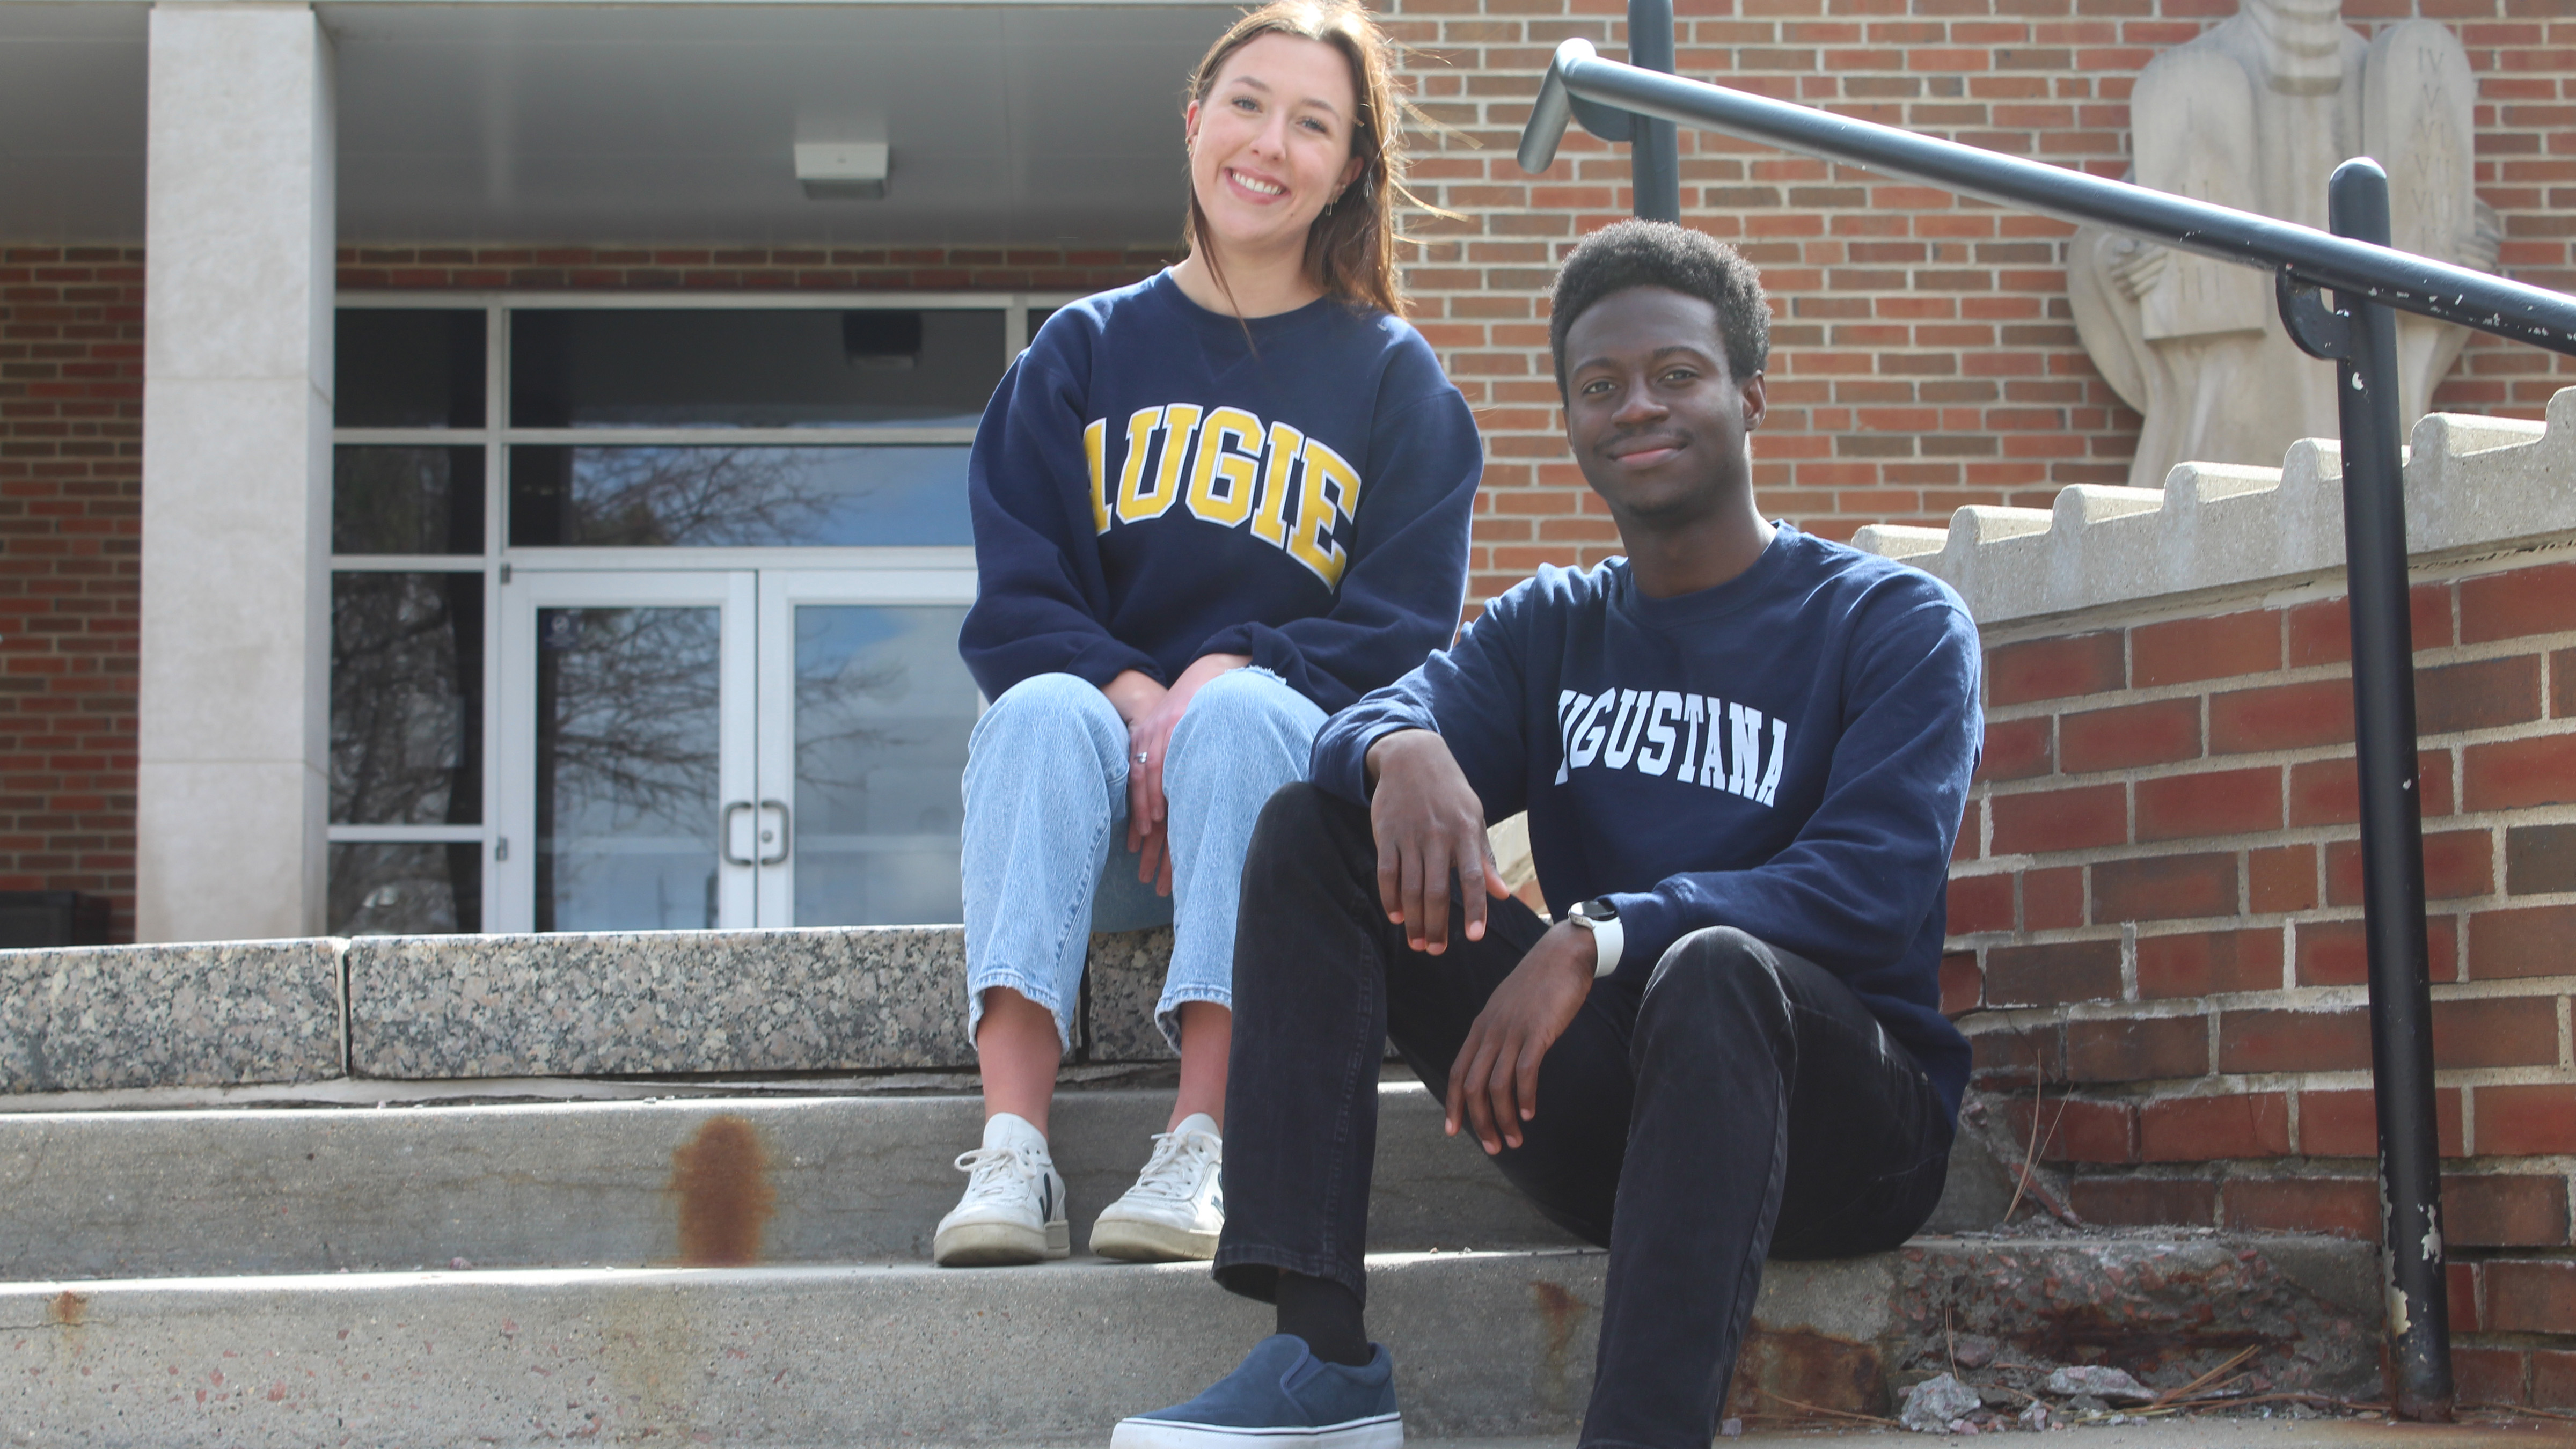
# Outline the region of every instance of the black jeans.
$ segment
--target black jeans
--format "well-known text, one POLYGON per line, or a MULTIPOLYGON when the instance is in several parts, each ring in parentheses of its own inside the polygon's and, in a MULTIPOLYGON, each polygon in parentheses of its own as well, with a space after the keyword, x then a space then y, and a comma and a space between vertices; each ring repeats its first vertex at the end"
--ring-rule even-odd
MULTIPOLYGON (((1766 1259, 1847 1256, 1901 1244, 1929 1215, 1942 1189, 1953 1127, 1922 1070, 1830 972, 1740 931, 1717 927, 1687 935, 1661 958, 1642 991, 1601 982, 1540 1066, 1537 1115, 1496 1164, 1549 1218, 1611 1252, 1596 1370, 1582 1444, 1704 1449, 1711 1439, 1766 1259)), ((1484 1001, 1548 927, 1516 900, 1493 903, 1483 941, 1467 942, 1454 918, 1445 954, 1414 953, 1380 909, 1368 812, 1305 784, 1284 787, 1267 803, 1250 848, 1238 921, 1224 1181, 1227 1218, 1214 1273, 1229 1290, 1267 1301, 1281 1269, 1336 1281, 1361 1294, 1382 1043, 1390 1042, 1436 1095, 1484 1001)))

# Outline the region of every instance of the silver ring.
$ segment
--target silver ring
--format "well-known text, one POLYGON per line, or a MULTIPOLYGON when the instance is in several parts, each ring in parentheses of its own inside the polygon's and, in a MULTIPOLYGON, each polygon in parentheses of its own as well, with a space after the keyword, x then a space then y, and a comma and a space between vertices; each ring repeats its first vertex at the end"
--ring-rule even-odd
POLYGON ((1139 752, 1134 757, 1134 762, 1139 765, 1148 764, 1150 760, 1150 755, 1146 752, 1139 752))

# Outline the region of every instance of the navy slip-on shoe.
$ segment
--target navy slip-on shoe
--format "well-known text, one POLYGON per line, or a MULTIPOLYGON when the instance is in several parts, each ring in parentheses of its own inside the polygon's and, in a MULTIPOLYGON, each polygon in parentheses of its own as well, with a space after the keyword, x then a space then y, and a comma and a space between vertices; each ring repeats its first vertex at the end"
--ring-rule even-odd
POLYGON ((1383 1345, 1373 1345, 1370 1363, 1356 1368, 1325 1363, 1312 1355, 1303 1339, 1283 1334, 1263 1339, 1234 1371, 1189 1402, 1123 1420, 1113 1432, 1110 1449, 1396 1449, 1404 1440, 1393 1387, 1391 1357, 1383 1345))

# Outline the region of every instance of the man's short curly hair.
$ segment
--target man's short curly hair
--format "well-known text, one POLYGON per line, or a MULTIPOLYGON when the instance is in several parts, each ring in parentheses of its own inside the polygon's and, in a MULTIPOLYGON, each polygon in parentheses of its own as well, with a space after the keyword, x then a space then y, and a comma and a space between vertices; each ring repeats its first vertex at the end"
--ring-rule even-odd
POLYGON ((1549 341, 1561 396, 1567 381, 1566 340, 1572 324, 1583 312, 1608 295, 1639 286, 1660 287, 1709 301, 1716 311, 1730 374, 1740 382, 1767 365, 1769 314, 1758 271, 1731 246, 1674 223, 1630 220, 1609 225, 1585 238, 1563 265, 1554 288, 1549 341))

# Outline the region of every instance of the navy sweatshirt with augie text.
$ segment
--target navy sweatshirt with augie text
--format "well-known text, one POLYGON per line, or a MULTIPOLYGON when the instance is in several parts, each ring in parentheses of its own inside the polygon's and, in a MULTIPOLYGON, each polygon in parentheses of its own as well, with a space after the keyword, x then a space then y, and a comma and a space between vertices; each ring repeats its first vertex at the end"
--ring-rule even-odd
POLYGON ((1731 925, 1815 961, 1850 985, 1888 1032, 1914 1054, 1954 1115, 1969 1069, 1968 1043, 1938 1010, 1947 867, 1981 742, 1977 631, 1958 595, 1927 573, 1783 527, 1749 570, 1717 588, 1661 600, 1640 593, 1623 558, 1581 573, 1548 567, 1493 602, 1450 649, 1330 720, 1313 745, 1313 779, 1336 795, 1365 803, 1365 751, 1379 736, 1408 727, 1440 732, 1493 821, 1527 808, 1533 861, 1552 909, 1606 894, 1620 911, 1625 947, 1613 979, 1639 989, 1667 947, 1691 930, 1731 925))
POLYGON ((987 698, 1039 673, 1068 672, 1099 686, 1133 668, 1167 684, 1207 653, 1243 653, 1329 712, 1406 672, 1452 636, 1463 599, 1469 517, 1483 457, 1471 415, 1424 339, 1401 319, 1330 298, 1248 323, 1198 307, 1166 274, 1059 309, 1010 369, 983 416, 968 469, 980 593, 961 630, 960 652, 987 698))

